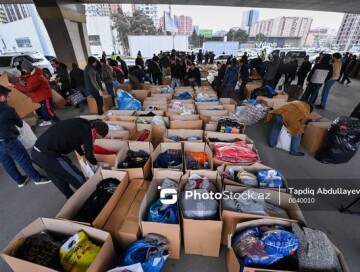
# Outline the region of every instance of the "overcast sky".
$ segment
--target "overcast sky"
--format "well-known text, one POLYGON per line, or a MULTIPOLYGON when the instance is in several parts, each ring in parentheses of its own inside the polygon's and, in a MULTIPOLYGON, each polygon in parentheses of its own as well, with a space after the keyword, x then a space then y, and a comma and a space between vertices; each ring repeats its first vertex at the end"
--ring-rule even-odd
MULTIPOLYGON (((222 30, 228 30, 232 27, 241 27, 242 12, 251 8, 233 7, 224 7, 202 6, 194 6, 172 5, 172 13, 176 15, 187 15, 192 17, 193 21, 193 25, 199 25, 201 29, 212 29, 213 31, 222 30)), ((256 9, 260 11, 259 16, 259 20, 268 19, 283 16, 293 16, 312 17, 313 19, 312 28, 321 27, 326 27, 338 29, 341 23, 344 13, 297 10, 275 9, 256 9)), ((164 10, 169 11, 169 5, 158 5, 159 18, 161 16, 164 10)), ((123 5, 124 12, 131 10, 130 5, 123 5)))

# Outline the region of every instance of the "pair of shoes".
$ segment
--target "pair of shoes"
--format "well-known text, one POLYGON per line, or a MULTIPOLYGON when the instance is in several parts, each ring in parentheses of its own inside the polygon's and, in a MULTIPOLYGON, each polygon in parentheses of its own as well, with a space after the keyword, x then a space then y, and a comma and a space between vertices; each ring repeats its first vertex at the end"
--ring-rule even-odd
POLYGON ((24 187, 29 180, 30 180, 30 177, 26 175, 27 176, 23 176, 21 181, 19 182, 18 183, 18 187, 20 188, 24 187))
POLYGON ((321 109, 325 110, 325 106, 324 108, 320 103, 319 105, 315 105, 316 110, 317 109, 321 109))
POLYGON ((290 152, 290 155, 299 156, 304 156, 305 154, 301 152, 290 152))
POLYGON ((52 124, 52 122, 50 121, 44 121, 38 125, 41 127, 47 126, 52 124))
POLYGON ((37 181, 33 182, 36 184, 34 185, 40 185, 47 184, 52 182, 49 178, 45 177, 41 177, 41 179, 37 181))

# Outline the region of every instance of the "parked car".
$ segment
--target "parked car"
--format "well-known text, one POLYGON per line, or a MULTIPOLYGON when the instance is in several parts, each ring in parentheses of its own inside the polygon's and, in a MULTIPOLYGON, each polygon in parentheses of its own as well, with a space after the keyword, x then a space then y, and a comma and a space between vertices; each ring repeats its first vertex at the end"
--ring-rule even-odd
POLYGON ((287 52, 285 56, 288 58, 294 57, 295 56, 298 61, 298 69, 304 61, 304 59, 306 55, 306 51, 304 50, 291 50, 287 52))
POLYGON ((51 65, 49 61, 41 54, 36 52, 27 52, 25 53, 14 52, 10 53, 6 53, 0 56, 0 72, 1 74, 6 71, 15 75, 21 76, 21 72, 18 68, 22 60, 26 59, 32 63, 36 67, 42 69, 43 73, 46 78, 50 79, 53 73, 54 73, 54 69, 51 65))
POLYGON ((228 59, 231 55, 227 54, 218 54, 220 55, 216 55, 214 58, 214 62, 226 63, 228 59))

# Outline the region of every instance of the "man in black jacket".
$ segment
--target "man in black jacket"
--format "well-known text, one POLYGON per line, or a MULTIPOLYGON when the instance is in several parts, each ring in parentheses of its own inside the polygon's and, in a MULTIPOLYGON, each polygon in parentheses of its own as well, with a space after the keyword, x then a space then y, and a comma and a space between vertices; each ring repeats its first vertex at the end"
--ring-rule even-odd
POLYGON ((162 85, 162 73, 160 68, 157 62, 151 59, 149 59, 147 60, 148 72, 151 74, 153 83, 156 85, 162 85))
POLYGON ((120 56, 117 56, 116 59, 118 62, 122 71, 124 72, 125 78, 126 79, 128 79, 129 70, 127 65, 125 61, 123 59, 122 60, 120 56))
POLYGON ((307 75, 310 71, 312 66, 311 62, 309 60, 309 55, 305 56, 304 61, 301 65, 297 73, 298 77, 297 85, 302 87, 304 83, 305 79, 307 75))
POLYGON ((249 81, 249 71, 248 66, 243 58, 239 61, 240 65, 240 76, 241 80, 240 91, 240 100, 244 100, 246 98, 245 93, 245 89, 246 85, 249 81))
POLYGON ((61 92, 62 96, 66 98, 68 96, 69 96, 71 89, 71 81, 70 77, 69 72, 66 65, 64 63, 60 63, 60 62, 56 60, 52 60, 51 63, 52 61, 53 66, 55 66, 57 73, 56 79, 61 83, 61 92))
POLYGON ((84 175, 71 161, 66 155, 76 150, 80 156, 84 156, 83 159, 86 163, 88 162, 97 170, 98 164, 93 152, 93 141, 95 136, 105 137, 109 130, 107 124, 101 121, 90 121, 79 118, 72 118, 56 123, 40 136, 36 142, 32 152, 32 156, 35 163, 44 169, 58 189, 64 194, 66 198, 70 198, 74 192, 69 185, 78 190, 85 181, 84 175), (84 151, 82 149, 83 145, 84 151))
POLYGON ((24 187, 31 177, 34 180, 36 185, 45 184, 52 181, 41 176, 37 170, 35 170, 32 164, 31 159, 25 148, 18 139, 19 131, 16 127, 23 128, 23 122, 15 110, 7 104, 10 90, 5 87, 0 85, 0 161, 6 172, 10 175, 12 179, 16 181, 19 187, 24 187), (15 161, 17 162, 27 175, 23 177, 16 166, 15 161))
POLYGON ((169 76, 170 72, 170 62, 169 58, 168 53, 164 53, 161 58, 159 62, 159 64, 162 70, 162 73, 164 77, 169 76))
POLYGON ((171 61, 170 70, 171 68, 171 88, 180 87, 180 80, 182 77, 182 68, 180 62, 178 61, 174 58, 172 58, 171 61))
POLYGON ((195 66, 195 63, 191 63, 190 67, 187 73, 189 84, 194 87, 195 85, 200 86, 201 86, 201 73, 198 67, 195 66))

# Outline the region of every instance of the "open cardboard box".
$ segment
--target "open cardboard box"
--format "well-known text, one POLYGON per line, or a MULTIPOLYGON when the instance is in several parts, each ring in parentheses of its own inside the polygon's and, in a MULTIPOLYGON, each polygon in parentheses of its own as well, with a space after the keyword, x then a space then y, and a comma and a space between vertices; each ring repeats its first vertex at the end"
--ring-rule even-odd
POLYGON ((196 170, 187 169, 187 166, 185 156, 186 152, 202 152, 206 154, 208 160, 207 160, 209 168, 208 169, 212 170, 213 168, 213 162, 212 153, 210 147, 205 143, 198 143, 188 142, 184 142, 184 157, 183 155, 184 161, 184 168, 185 172, 192 171, 198 171, 196 170))
MULTIPOLYGON (((178 109, 168 108, 165 114, 166 114, 167 117, 170 117, 172 115, 182 115, 180 114, 184 112, 183 111, 182 109, 178 109)), ((187 110, 191 112, 193 114, 197 113, 196 112, 196 110, 194 109, 188 109, 187 107, 187 110)))
MULTIPOLYGON (((217 168, 217 170, 220 174, 221 177, 221 173, 226 172, 229 168, 238 166, 245 170, 246 171, 251 173, 255 175, 256 176, 259 170, 269 170, 274 169, 267 166, 263 165, 259 163, 256 163, 249 166, 233 165, 226 165, 224 164, 217 168)), ((250 186, 243 184, 239 182, 235 182, 235 181, 228 178, 222 177, 222 180, 223 185, 229 185, 243 187, 247 188, 251 188, 250 186)), ((256 188, 262 188, 266 189, 279 191, 287 193, 288 184, 287 181, 283 175, 281 175, 284 184, 284 188, 275 188, 255 187, 256 188)))
POLYGON ((168 107, 168 105, 163 103, 159 103, 155 101, 148 101, 145 103, 144 101, 143 106, 143 111, 147 111, 149 110, 148 107, 151 106, 155 107, 156 109, 156 111, 166 111, 168 107))
POLYGON ((68 221, 44 218, 38 218, 18 233, 15 237, 5 248, 2 252, 1 256, 14 272, 57 272, 55 270, 13 257, 11 252, 14 245, 18 239, 26 238, 44 231, 48 232, 57 236, 62 239, 69 238, 80 230, 84 230, 87 234, 90 240, 101 247, 101 248, 95 259, 86 271, 89 272, 104 272, 116 266, 117 261, 113 244, 110 234, 104 231, 87 226, 74 223, 68 221))
POLYGON ((171 83, 171 77, 163 77, 162 79, 162 83, 165 85, 170 85, 171 83))
POLYGON ((115 116, 130 116, 134 115, 135 111, 131 110, 109 110, 102 115, 110 117, 115 116))
POLYGON ((201 130, 203 125, 203 121, 201 120, 173 120, 175 121, 170 121, 170 128, 173 129, 199 129, 201 130))
POLYGON ((104 121, 109 125, 114 125, 114 126, 118 125, 122 127, 127 131, 129 132, 129 134, 130 138, 134 136, 136 132, 136 124, 134 122, 118 121, 104 121))
POLYGON ((220 105, 220 102, 219 101, 207 102, 196 102, 195 100, 195 104, 196 106, 203 105, 220 105))
POLYGON ((63 207, 56 216, 57 219, 63 219, 86 225, 90 225, 98 229, 102 229, 116 205, 122 196, 128 184, 128 176, 126 172, 107 170, 103 170, 96 173, 77 190, 67 201, 63 207), (99 183, 106 178, 116 178, 121 182, 111 197, 102 210, 98 215, 93 222, 88 223, 75 220, 76 216, 81 212, 82 208, 88 199, 95 191, 99 183))
POLYGON ((310 153, 312 154, 316 154, 321 148, 328 133, 328 131, 331 126, 332 122, 310 122, 306 127, 306 128, 301 141, 301 146, 310 153))
POLYGON ((113 210, 103 229, 109 232, 116 243, 117 247, 124 250, 132 243, 139 239, 141 235, 141 232, 139 222, 139 213, 141 204, 144 197, 149 186, 149 183, 143 179, 132 179, 128 184, 122 196, 117 204, 113 210))
POLYGON ((30 127, 32 127, 36 126, 37 122, 37 117, 34 113, 30 113, 30 114, 22 118, 23 121, 27 123, 30 127))
POLYGON ((53 105, 55 110, 61 109, 68 103, 66 99, 57 92, 56 91, 52 89, 51 91, 52 93, 53 105))
POLYGON ((287 103, 288 99, 288 95, 286 94, 279 94, 273 98, 269 98, 261 96, 258 96, 256 100, 258 101, 256 102, 262 103, 266 105, 271 108, 276 109, 280 108, 282 106, 287 103))
POLYGON ((205 131, 205 140, 209 145, 212 150, 214 142, 212 142, 208 139, 210 138, 214 138, 220 140, 217 142, 234 142, 235 140, 239 140, 246 141, 246 143, 250 144, 254 144, 254 141, 247 136, 248 135, 243 134, 225 133, 219 132, 205 131))
POLYGON ((175 114, 169 117, 171 121, 178 120, 184 121, 185 119, 185 121, 196 120, 200 120, 200 116, 198 115, 193 114, 189 115, 185 115, 175 114))
POLYGON ((210 86, 199 86, 198 89, 198 91, 202 92, 203 91, 213 91, 213 88, 210 86))
POLYGON ((210 123, 204 125, 204 131, 209 132, 216 132, 217 128, 218 122, 213 123, 211 120, 210 123))
POLYGON ((109 121, 128 122, 134 123, 136 121, 137 117, 138 116, 122 116, 116 115, 118 116, 112 116, 108 117, 109 119, 109 121))
POLYGON ((151 93, 151 97, 156 98, 166 98, 167 102, 168 101, 172 100, 173 96, 171 93, 151 93))
POLYGON ((138 179, 151 179, 152 171, 151 153, 153 152, 153 148, 152 144, 148 142, 130 141, 131 142, 126 142, 126 143, 122 148, 118 154, 115 161, 115 169, 116 169, 127 172, 129 176, 129 180, 138 179), (144 151, 149 154, 149 158, 143 167, 139 168, 133 168, 119 169, 118 166, 119 163, 125 161, 126 157, 127 159, 127 154, 129 150, 136 151, 140 151, 140 150, 144 151))
POLYGON ((199 110, 200 118, 200 119, 204 121, 204 123, 209 123, 211 117, 214 116, 226 116, 228 115, 228 111, 226 110, 199 110))
POLYGON ((220 110, 224 110, 224 106, 222 105, 210 105, 206 104, 208 105, 197 105, 196 107, 198 111, 203 110, 213 110, 215 109, 220 110))
MULTIPOLYGON (((251 188, 256 192, 264 194, 264 197, 266 197, 265 202, 272 204, 285 210, 290 218, 284 218, 276 217, 269 215, 266 216, 257 214, 241 213, 236 212, 227 210, 222 210, 223 229, 222 230, 222 238, 221 240, 223 245, 227 245, 228 239, 229 234, 233 234, 235 230, 236 224, 246 221, 257 219, 269 218, 272 219, 276 218, 277 219, 290 222, 299 222, 304 225, 306 225, 306 221, 296 201, 292 195, 285 193, 277 191, 265 189, 251 188)), ((250 188, 238 187, 240 186, 224 185, 224 191, 235 193, 242 193, 250 188)))
POLYGON ((178 171, 183 171, 183 167, 180 169, 160 168, 156 168, 155 169, 154 164, 156 160, 160 154, 164 153, 169 150, 179 150, 182 156, 182 165, 184 160, 183 153, 182 145, 179 141, 179 143, 175 142, 171 143, 166 142, 168 143, 160 143, 151 155, 152 163, 152 168, 154 176, 155 174, 155 173, 161 170, 178 171))
POLYGON ((150 90, 150 88, 154 85, 148 82, 146 82, 144 83, 139 84, 141 85, 141 89, 144 90, 150 90))
POLYGON ((164 116, 164 110, 158 110, 154 111, 136 111, 134 114, 135 116, 146 115, 150 113, 151 112, 157 116, 164 116))
POLYGON ((150 91, 148 90, 134 90, 130 91, 131 95, 136 99, 141 102, 143 102, 146 98, 150 96, 150 91))
POLYGON ((172 108, 174 104, 174 103, 179 102, 188 109, 191 110, 195 110, 195 103, 194 105, 193 100, 171 100, 168 105, 168 108, 172 108))
POLYGON ((324 117, 318 113, 314 111, 312 113, 311 111, 309 118, 307 118, 312 120, 312 122, 333 122, 329 119, 324 117))
POLYGON ((229 111, 227 112, 235 113, 237 105, 237 103, 234 99, 228 98, 220 98, 220 103, 225 107, 223 108, 229 111))
POLYGON ((152 92, 150 93, 161 93, 161 91, 168 88, 170 86, 168 85, 152 85, 149 90, 152 92))
POLYGON ((149 132, 148 138, 145 140, 140 141, 143 142, 152 142, 153 140, 153 131, 151 126, 148 130, 146 127, 146 129, 137 131, 135 135, 129 140, 132 141, 138 141, 141 136, 146 132, 146 130, 149 132))
POLYGON ((130 92, 131 88, 131 85, 129 84, 120 84, 122 83, 118 84, 117 86, 114 86, 114 89, 115 93, 120 89, 124 91, 130 92))
POLYGON ((246 98, 250 98, 252 93, 255 89, 263 87, 262 86, 262 81, 252 81, 248 83, 247 83, 245 87, 245 94, 246 98))
MULTIPOLYGON (((147 122, 149 123, 147 124, 151 124, 154 118, 154 116, 150 117, 140 116, 138 116, 137 119, 141 119, 146 121, 147 122)), ((165 124, 165 127, 169 127, 169 119, 170 118, 166 117, 161 116, 161 117, 165 124)), ((140 125, 142 124, 138 124, 136 125, 140 125)))
POLYGON ((78 117, 84 119, 89 120, 103 120, 103 122, 106 118, 106 116, 102 115, 82 115, 78 117))
MULTIPOLYGON (((206 256, 218 257, 220 250, 220 244, 222 228, 223 223, 222 222, 221 214, 220 212, 218 220, 197 220, 188 218, 184 218, 183 213, 180 206, 181 221, 184 244, 185 254, 192 254, 206 256)), ((182 192, 190 176, 195 173, 201 176, 207 177, 209 181, 213 183, 220 192, 221 190, 221 181, 216 171, 204 170, 194 170, 187 173, 182 177, 180 185, 179 192, 182 192)), ((218 204, 221 210, 221 203, 218 204)))
POLYGON ((144 102, 157 101, 155 102, 163 103, 167 103, 167 97, 149 96, 151 97, 146 97, 144 100, 144 102))
MULTIPOLYGON (((189 137, 195 136, 200 138, 200 140, 194 142, 203 142, 204 135, 204 131, 202 130, 183 129, 168 129, 165 134, 163 140, 165 142, 176 142, 172 140, 171 141, 170 137, 175 136, 182 137, 180 138, 186 139, 189 137)), ((181 142, 185 142, 186 140, 185 141, 181 141, 181 142)))
POLYGON ((158 234, 166 238, 168 242, 169 250, 170 255, 169 258, 174 259, 180 259, 181 239, 180 217, 180 213, 178 213, 179 224, 169 224, 153 222, 149 222, 147 218, 150 207, 156 200, 160 198, 160 190, 157 188, 162 185, 163 181, 167 178, 171 179, 179 184, 183 173, 182 172, 178 172, 166 170, 162 170, 155 173, 153 179, 150 184, 150 186, 144 197, 140 207, 139 222, 141 226, 142 235, 145 236, 151 233, 158 234))
MULTIPOLYGON (((103 98, 103 111, 106 112, 114 107, 114 103, 113 99, 111 95, 105 95, 104 93, 103 98)), ((87 99, 89 110, 90 113, 94 114, 98 113, 97 106, 95 99, 91 96, 88 96, 87 99)))
POLYGON ((175 92, 177 93, 188 92, 190 93, 194 92, 194 91, 193 87, 189 86, 184 86, 186 87, 175 87, 175 92))

